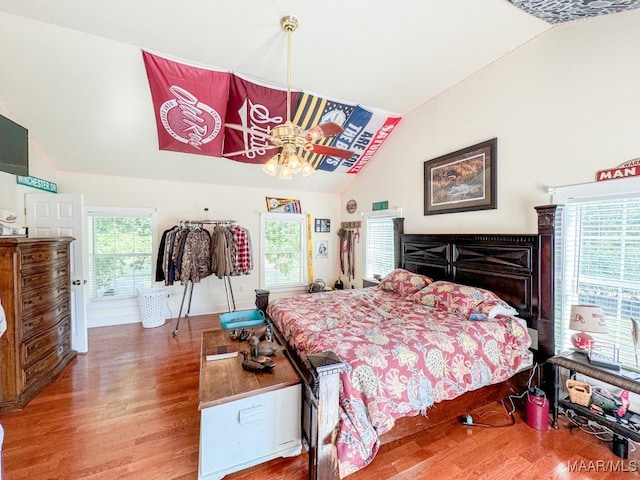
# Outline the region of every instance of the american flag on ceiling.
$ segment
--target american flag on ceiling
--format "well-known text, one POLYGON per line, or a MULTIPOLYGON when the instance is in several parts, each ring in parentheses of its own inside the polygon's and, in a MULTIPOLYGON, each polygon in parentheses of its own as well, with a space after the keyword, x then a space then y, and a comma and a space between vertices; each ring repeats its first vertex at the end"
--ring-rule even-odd
MULTIPOLYGON (((286 89, 250 79, 231 72, 200 67, 175 61, 146 51, 142 51, 153 102, 160 149, 220 157, 246 163, 263 164, 279 151, 271 147, 264 135, 270 135, 273 128, 286 120, 286 89), (241 131, 224 128, 224 123, 244 126, 249 131, 241 131), (251 152, 231 155, 246 150, 251 152)), ((304 92, 291 91, 292 122, 304 130, 325 122, 336 122, 345 129, 341 135, 324 139, 318 143, 350 150, 355 154, 349 159, 334 158, 311 152, 303 154, 315 168, 326 171, 355 174, 370 160, 401 120, 401 116, 375 112, 369 108, 304 92)))

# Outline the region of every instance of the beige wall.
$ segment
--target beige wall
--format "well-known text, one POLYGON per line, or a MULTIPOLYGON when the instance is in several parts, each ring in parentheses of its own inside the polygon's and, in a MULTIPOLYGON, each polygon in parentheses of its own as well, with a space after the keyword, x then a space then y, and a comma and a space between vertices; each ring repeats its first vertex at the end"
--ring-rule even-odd
MULTIPOLYGON (((636 54, 640 50, 640 10, 565 25, 550 30, 405 116, 397 130, 368 166, 361 171, 342 195, 342 206, 352 197, 364 211, 375 201, 388 200, 391 207, 403 207, 406 233, 488 232, 493 233, 534 233, 537 227, 534 206, 550 203, 549 187, 594 181, 596 170, 611 167, 640 156, 640 63, 636 54), (494 137, 498 137, 498 206, 497 210, 423 216, 423 162, 494 137)), ((363 272, 362 255, 358 255, 361 263, 356 271, 363 272)))
MULTIPOLYGON (((17 184, 15 175, 4 172, 0 172, 0 208, 11 210, 15 212, 17 217, 16 226, 24 227, 24 193, 33 192, 38 191, 32 188, 21 186, 17 184)), ((29 175, 50 181, 57 182, 57 174, 51 163, 42 153, 39 149, 36 142, 30 138, 28 146, 29 148, 29 175)), ((4 109, 0 101, 0 114, 20 124, 26 125, 5 108, 4 109)))
MULTIPOLYGON (((252 238, 254 256, 260 255, 260 213, 266 211, 265 196, 299 199, 304 213, 316 218, 329 218, 331 222, 331 233, 313 233, 312 241, 329 240, 329 259, 314 259, 314 278, 321 278, 332 284, 337 278, 336 226, 339 220, 336 214, 339 210, 339 196, 335 194, 283 191, 221 185, 175 182, 64 173, 58 175, 59 192, 83 194, 85 206, 156 208, 158 212, 159 234, 184 219, 231 219, 249 230, 252 238), (203 208, 209 209, 207 218, 203 208)), ((213 275, 194 286, 191 314, 227 311, 227 302, 223 281, 213 275)), ((254 273, 247 276, 233 277, 231 281, 237 309, 254 307, 255 289, 259 288, 259 265, 256 258, 254 273)), ((120 320, 113 318, 113 311, 89 306, 88 318, 90 326, 118 323, 120 320)), ((135 302, 124 302, 117 315, 135 322, 137 313, 135 302)), ((177 317, 183 290, 177 283, 172 292, 170 303, 172 313, 177 317)))

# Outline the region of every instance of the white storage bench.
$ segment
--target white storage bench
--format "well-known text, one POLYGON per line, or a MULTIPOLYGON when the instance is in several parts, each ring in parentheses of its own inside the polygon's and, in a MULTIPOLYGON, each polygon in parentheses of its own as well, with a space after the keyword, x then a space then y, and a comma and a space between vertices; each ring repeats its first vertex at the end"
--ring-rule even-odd
POLYGON ((227 345, 233 342, 225 330, 203 332, 201 354, 199 410, 201 414, 198 480, 217 480, 230 473, 282 456, 294 456, 301 453, 301 386, 299 378, 286 356, 281 351, 273 357, 277 366, 270 372, 253 373, 242 369, 242 355, 228 359, 205 361, 204 353, 206 345, 227 345))

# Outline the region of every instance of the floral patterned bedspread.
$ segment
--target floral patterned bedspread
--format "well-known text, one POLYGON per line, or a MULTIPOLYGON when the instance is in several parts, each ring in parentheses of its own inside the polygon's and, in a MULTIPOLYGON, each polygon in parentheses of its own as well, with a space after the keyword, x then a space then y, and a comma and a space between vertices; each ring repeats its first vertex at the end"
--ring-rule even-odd
POLYGON ((526 362, 531 361, 530 336, 520 320, 500 315, 486 321, 469 321, 464 317, 413 302, 400 295, 377 288, 366 288, 310 294, 273 300, 266 311, 303 360, 309 354, 333 350, 347 366, 341 375, 340 412, 341 423, 337 446, 341 479, 373 461, 379 447, 379 435, 391 429, 398 417, 428 414, 428 408, 435 403, 456 397, 468 391, 508 379, 526 362))

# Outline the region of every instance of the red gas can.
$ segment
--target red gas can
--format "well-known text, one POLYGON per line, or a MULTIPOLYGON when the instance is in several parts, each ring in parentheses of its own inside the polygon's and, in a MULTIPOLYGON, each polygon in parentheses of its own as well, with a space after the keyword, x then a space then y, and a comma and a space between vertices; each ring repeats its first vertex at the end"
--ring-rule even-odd
POLYGON ((531 387, 527 393, 526 400, 525 422, 531 427, 538 430, 545 431, 549 428, 549 403, 546 397, 545 392, 537 387, 531 387))

